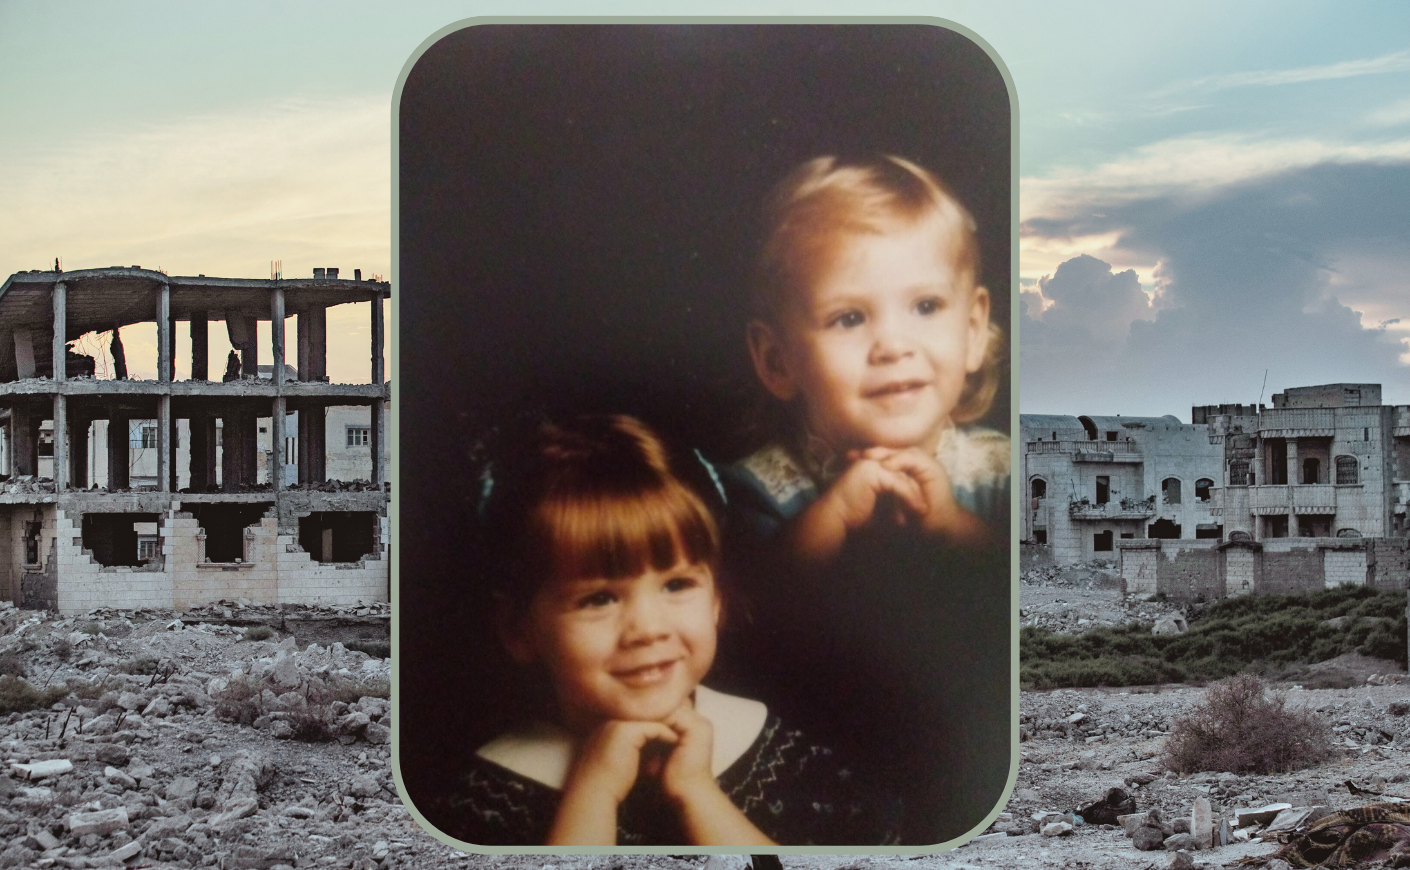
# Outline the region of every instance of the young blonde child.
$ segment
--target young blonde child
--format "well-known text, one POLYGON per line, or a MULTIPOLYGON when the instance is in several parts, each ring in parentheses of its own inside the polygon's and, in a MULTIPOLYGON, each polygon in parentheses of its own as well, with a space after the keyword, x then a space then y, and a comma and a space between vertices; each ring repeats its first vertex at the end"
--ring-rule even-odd
POLYGON ((766 204, 764 238, 753 294, 747 344, 758 379, 776 404, 770 413, 774 441, 729 470, 734 481, 753 491, 764 531, 784 530, 786 543, 802 564, 831 562, 852 532, 878 523, 906 525, 959 545, 983 543, 994 525, 1007 522, 1009 441, 996 431, 966 426, 986 414, 997 386, 1003 332, 990 321, 990 294, 978 281, 979 258, 974 220, 933 174, 908 161, 888 156, 855 163, 824 156, 801 165, 776 188, 766 204))
POLYGON ((680 463, 645 425, 627 416, 604 416, 536 426, 493 462, 486 479, 483 525, 504 647, 521 670, 528 720, 478 749, 438 824, 448 834, 481 845, 661 845, 748 846, 821 843, 872 845, 892 841, 882 819, 887 805, 860 791, 860 780, 825 749, 784 728, 761 702, 715 692, 700 684, 714 662, 723 601, 718 582, 721 540, 711 511, 684 471, 705 470, 696 457, 680 463))
POLYGON ((1003 334, 990 320, 990 296, 981 280, 974 220, 933 174, 897 156, 854 161, 822 156, 801 165, 783 180, 767 201, 746 344, 764 394, 761 448, 719 470, 729 496, 729 561, 741 589, 745 615, 721 684, 745 693, 765 693, 786 718, 803 715, 823 738, 900 788, 906 808, 902 842, 935 843, 962 834, 994 806, 1008 773, 1009 566, 1003 540, 1008 528, 1009 438, 973 424, 986 413, 997 390, 1003 334))

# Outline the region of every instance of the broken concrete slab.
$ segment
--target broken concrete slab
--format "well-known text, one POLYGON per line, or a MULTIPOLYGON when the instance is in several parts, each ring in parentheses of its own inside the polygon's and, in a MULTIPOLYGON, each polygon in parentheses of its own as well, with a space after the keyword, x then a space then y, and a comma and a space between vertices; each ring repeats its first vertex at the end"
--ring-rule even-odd
POLYGON ((1292 808, 1291 804, 1285 803, 1274 803, 1257 808, 1235 810, 1235 826, 1241 828, 1252 824, 1265 825, 1272 821, 1281 812, 1292 808))
POLYGON ((28 763, 12 763, 9 768, 22 779, 34 781, 48 777, 69 773, 73 771, 73 763, 66 758, 28 763))
POLYGON ((96 834, 100 836, 106 836, 116 831, 128 828, 130 823, 126 807, 119 807, 115 809, 100 810, 89 812, 71 814, 66 821, 66 826, 73 836, 81 837, 87 834, 96 834))

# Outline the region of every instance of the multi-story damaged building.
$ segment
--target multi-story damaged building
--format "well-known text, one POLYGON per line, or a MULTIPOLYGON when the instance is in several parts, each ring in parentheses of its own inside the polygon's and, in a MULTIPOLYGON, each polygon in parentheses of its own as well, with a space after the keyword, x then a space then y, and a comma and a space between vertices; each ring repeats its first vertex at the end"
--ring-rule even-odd
POLYGON ((1024 483, 1028 509, 1023 512, 1022 540, 1049 547, 1053 559, 1061 564, 1106 557, 1115 560, 1118 541, 1126 539, 1169 538, 1218 538, 1222 529, 1211 511, 1211 492, 1220 482, 1221 447, 1210 442, 1206 425, 1183 424, 1174 416, 1154 417, 1021 415, 1024 483))
POLYGON ((1289 389, 1272 397, 1272 405, 1210 405, 1193 407, 1190 425, 1169 416, 1160 418, 1021 416, 1024 479, 1030 501, 1022 522, 1028 557, 1049 556, 1060 565, 1113 553, 1130 591, 1163 591, 1179 597, 1217 597, 1248 592, 1302 590, 1349 582, 1404 589, 1410 574, 1410 523, 1410 406, 1382 405, 1380 384, 1335 384, 1289 389))
POLYGON ((159 271, 118 267, 75 271, 16 272, 0 286, 0 423, 4 429, 3 473, 0 477, 0 594, 26 606, 73 612, 98 606, 183 608, 223 598, 279 603, 335 604, 388 599, 386 405, 389 395, 383 368, 385 282, 338 279, 336 269, 316 270, 312 279, 237 279, 169 276, 159 271), (370 302, 370 377, 365 384, 333 384, 327 378, 327 309, 353 302, 370 302), (329 480, 329 414, 342 415, 367 461, 355 479, 329 480), (128 379, 121 330, 140 323, 156 324, 156 379, 128 379), (94 358, 75 353, 69 345, 86 334, 111 332, 112 378, 95 378, 94 358), (209 329, 223 322, 233 351, 227 360, 209 360, 209 329), (189 335, 190 378, 177 380, 178 331, 189 335), (293 317, 297 338, 297 366, 285 365, 286 319, 293 317), (261 322, 267 323, 268 344, 261 349, 261 322))

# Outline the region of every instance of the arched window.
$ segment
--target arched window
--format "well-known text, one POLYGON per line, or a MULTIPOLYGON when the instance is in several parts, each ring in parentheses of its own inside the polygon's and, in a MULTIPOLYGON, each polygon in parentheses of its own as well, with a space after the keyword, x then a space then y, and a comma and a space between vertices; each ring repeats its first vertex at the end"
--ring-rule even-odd
POLYGON ((1181 504, 1181 483, 1179 479, 1174 477, 1165 479, 1162 483, 1162 491, 1163 501, 1167 504, 1181 504))
POLYGON ((1041 499, 1046 497, 1046 493, 1047 485, 1045 480, 1041 478, 1034 478, 1031 482, 1031 497, 1035 499, 1041 499))
POLYGON ((1249 463, 1245 460, 1232 460, 1229 465, 1229 482, 1231 486, 1245 486, 1249 485, 1249 463))
POLYGON ((1336 458, 1336 484, 1358 484, 1358 477, 1359 463, 1356 457, 1343 455, 1336 458))
POLYGON ((1213 480, 1206 478, 1201 478, 1195 482, 1195 495, 1198 500, 1207 501, 1210 497, 1210 490, 1213 485, 1213 480))

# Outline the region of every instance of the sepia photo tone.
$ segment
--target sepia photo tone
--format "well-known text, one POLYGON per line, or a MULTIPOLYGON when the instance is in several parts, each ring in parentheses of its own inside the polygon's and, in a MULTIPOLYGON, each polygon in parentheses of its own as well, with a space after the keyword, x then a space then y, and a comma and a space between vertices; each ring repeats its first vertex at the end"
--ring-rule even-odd
MULTIPOLYGON (((708 507, 719 530, 719 557, 680 552, 684 526, 663 527, 684 563, 708 566, 714 657, 694 664, 683 707, 713 722, 717 782, 757 831, 779 845, 930 846, 964 835, 996 807, 1010 772, 1012 713, 1008 473, 1012 103, 996 61, 964 35, 932 25, 479 25, 452 32, 427 50, 408 73, 399 108, 401 419, 419 421, 404 433, 399 461, 399 772, 416 809, 446 834, 470 842, 486 812, 468 779, 491 776, 531 797, 511 808, 539 821, 492 831, 481 845, 541 846, 558 833, 576 780, 592 758, 571 671, 523 633, 548 593, 528 591, 528 610, 515 610, 501 551, 512 539, 490 520, 523 476, 521 459, 552 439, 640 426, 671 455, 665 473, 708 507), (853 306, 817 328, 886 332, 893 320, 950 330, 920 350, 879 345, 859 359, 924 367, 860 389, 878 417, 830 406, 848 351, 799 352, 811 327, 789 318, 840 284, 853 306), (828 549, 789 551, 812 507, 838 502, 868 466, 879 476, 865 521, 828 549), (547 720, 562 739, 557 773, 536 772, 501 751, 526 712, 547 720), (770 777, 772 817, 750 804, 749 763, 798 768, 806 746, 810 774, 770 777), (888 429, 870 424, 921 395, 921 425, 888 429), (758 537, 750 509, 784 531, 758 537), (770 273, 768 245, 786 248, 785 265, 770 273), (781 274, 779 309, 759 287, 781 274)), ((671 745, 692 730, 671 718, 676 735, 658 740, 667 772, 648 761, 617 819, 616 846, 711 844, 678 816, 652 809, 651 789, 671 792, 671 745)), ((611 575, 611 592, 589 606, 628 607, 625 588, 658 569, 672 571, 669 557, 611 575)), ((559 547, 551 530, 534 560, 559 547)))

